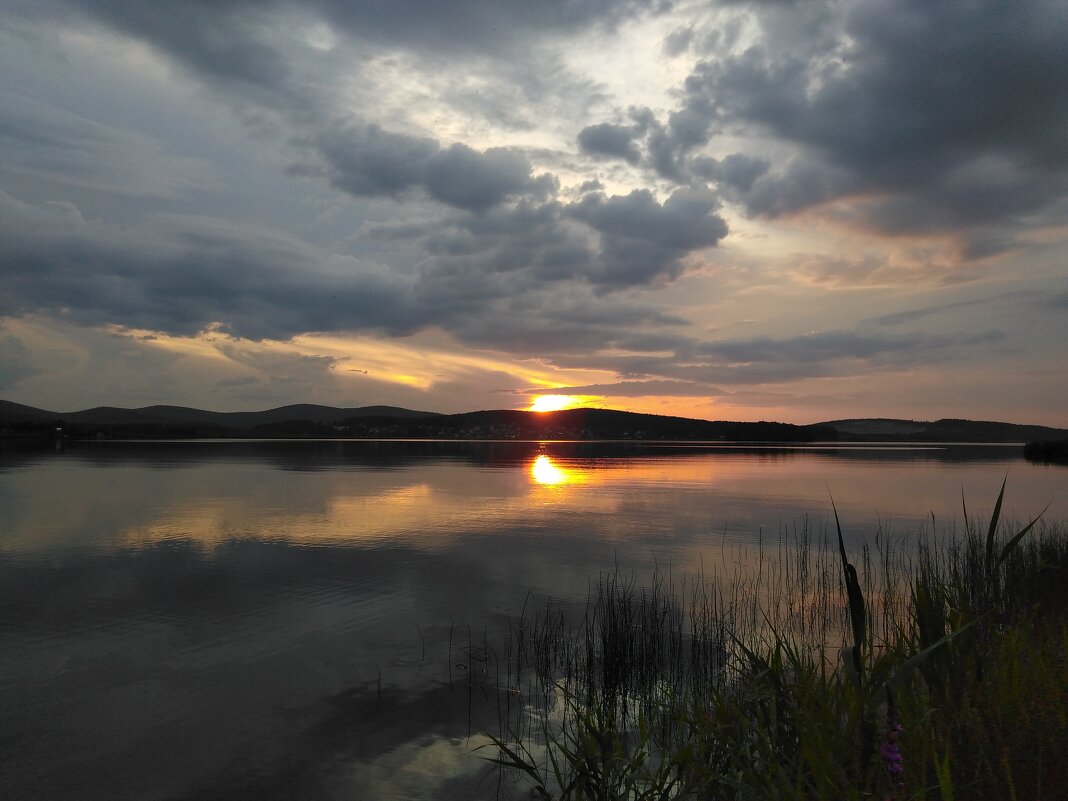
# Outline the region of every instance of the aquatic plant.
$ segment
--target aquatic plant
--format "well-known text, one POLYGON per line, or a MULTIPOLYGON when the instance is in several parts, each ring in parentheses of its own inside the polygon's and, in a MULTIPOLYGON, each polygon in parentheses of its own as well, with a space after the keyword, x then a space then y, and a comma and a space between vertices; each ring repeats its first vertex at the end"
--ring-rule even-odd
POLYGON ((529 781, 536 796, 547 799, 836 799, 1052 798, 1052 788, 1068 786, 1068 768, 1058 754, 1068 740, 1068 691, 1062 678, 1068 653, 1068 597, 1061 582, 1068 567, 1068 532, 1063 524, 1040 524, 1037 517, 1003 540, 1000 534, 1003 485, 985 532, 966 517, 963 533, 921 532, 912 544, 881 535, 875 553, 864 547, 856 569, 835 513, 836 549, 825 531, 785 531, 773 559, 760 549, 755 573, 675 581, 657 569, 646 584, 617 570, 596 582, 578 621, 553 602, 516 628, 517 640, 524 640, 532 689, 494 741, 496 765, 529 781))

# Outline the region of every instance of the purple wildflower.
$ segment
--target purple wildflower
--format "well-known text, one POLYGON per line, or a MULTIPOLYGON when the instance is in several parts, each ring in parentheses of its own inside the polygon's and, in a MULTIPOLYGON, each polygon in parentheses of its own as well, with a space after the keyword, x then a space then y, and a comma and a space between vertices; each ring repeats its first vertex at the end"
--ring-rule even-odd
POLYGON ((899 734, 903 728, 900 723, 893 723, 889 727, 880 752, 889 774, 897 786, 901 786, 902 782, 901 777, 904 772, 903 756, 898 741, 899 734))

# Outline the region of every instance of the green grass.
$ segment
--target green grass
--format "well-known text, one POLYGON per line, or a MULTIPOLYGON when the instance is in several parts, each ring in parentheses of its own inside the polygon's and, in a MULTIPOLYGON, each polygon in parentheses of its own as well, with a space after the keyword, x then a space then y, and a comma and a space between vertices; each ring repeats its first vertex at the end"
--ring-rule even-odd
POLYGON ((509 702, 491 760, 529 785, 533 797, 559 799, 729 799, 733 801, 891 799, 1046 800, 1068 798, 1068 532, 1063 524, 1038 522, 1000 532, 1001 495, 986 527, 968 520, 961 531, 893 540, 883 536, 852 563, 839 531, 786 531, 772 549, 761 546, 754 567, 728 580, 721 576, 676 580, 658 571, 644 584, 617 571, 600 579, 580 617, 551 602, 520 621, 508 643, 509 687, 532 676, 523 702, 509 702))

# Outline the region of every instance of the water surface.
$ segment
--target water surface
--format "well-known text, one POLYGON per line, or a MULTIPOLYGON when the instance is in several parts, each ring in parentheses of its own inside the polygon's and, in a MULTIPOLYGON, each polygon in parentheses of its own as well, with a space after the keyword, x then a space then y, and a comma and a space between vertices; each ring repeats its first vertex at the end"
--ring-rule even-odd
POLYGON ((581 602, 598 575, 616 567, 646 575, 654 563, 679 575, 730 566, 786 527, 827 525, 832 494, 853 546, 880 533, 904 537, 919 526, 960 521, 962 491, 972 515, 989 515, 1003 477, 1009 475, 1006 514, 1030 518, 1052 500, 1048 516, 1067 517, 1068 469, 1024 462, 1017 447, 940 446, 767 448, 621 443, 329 442, 72 443, 57 451, 6 449, 0 454, 0 782, 10 799, 407 799, 495 797, 498 782, 472 751, 493 728, 498 676, 481 649, 493 648, 532 597, 581 602))

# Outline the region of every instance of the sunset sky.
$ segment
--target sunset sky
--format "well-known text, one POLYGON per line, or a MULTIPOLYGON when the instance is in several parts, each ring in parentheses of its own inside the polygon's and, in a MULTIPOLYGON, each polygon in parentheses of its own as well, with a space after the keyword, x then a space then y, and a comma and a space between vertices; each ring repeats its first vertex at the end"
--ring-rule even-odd
POLYGON ((1068 15, 1063 0, 806 0, 691 2, 660 0, 180 0, 6 0, 0 13, 0 398, 55 410, 171 403, 229 412, 308 402, 344 406, 388 404, 439 412, 528 407, 538 394, 577 395, 590 405, 706 418, 808 422, 846 417, 969 418, 1068 426, 1068 15))

